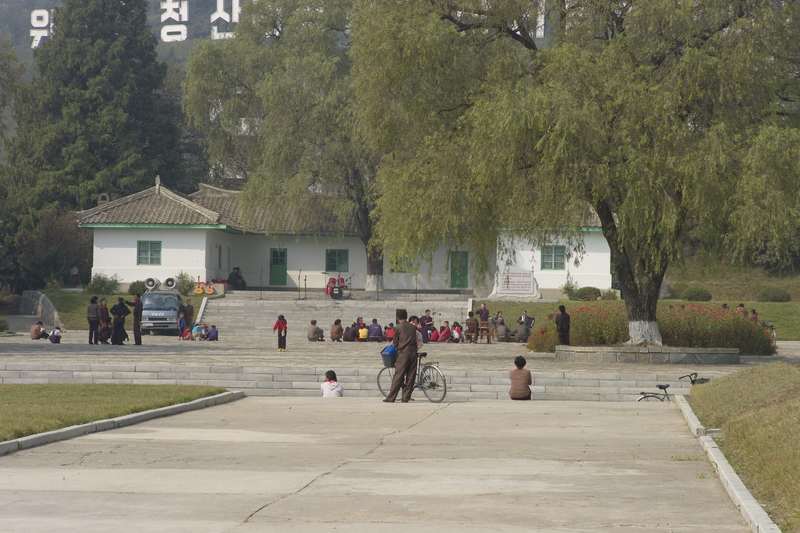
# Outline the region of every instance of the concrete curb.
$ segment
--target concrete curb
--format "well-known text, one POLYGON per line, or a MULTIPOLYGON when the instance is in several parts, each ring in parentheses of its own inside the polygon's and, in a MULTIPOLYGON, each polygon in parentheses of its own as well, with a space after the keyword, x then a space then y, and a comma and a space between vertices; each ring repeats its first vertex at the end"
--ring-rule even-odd
POLYGON ((234 401, 245 397, 245 393, 241 391, 230 391, 215 395, 197 399, 192 401, 103 420, 96 421, 32 435, 12 440, 0 442, 0 457, 18 451, 97 432, 110 430, 132 425, 156 418, 174 415, 234 401))
POLYGON ((706 428, 701 423, 694 413, 689 403, 683 395, 675 395, 675 400, 682 413, 691 433, 696 437, 706 436, 706 428))
POLYGON ((749 491, 728 461, 712 437, 705 434, 708 430, 702 425, 684 396, 678 394, 676 401, 693 435, 697 437, 710 462, 714 467, 723 486, 734 504, 740 512, 753 533, 781 533, 780 528, 776 525, 749 491))

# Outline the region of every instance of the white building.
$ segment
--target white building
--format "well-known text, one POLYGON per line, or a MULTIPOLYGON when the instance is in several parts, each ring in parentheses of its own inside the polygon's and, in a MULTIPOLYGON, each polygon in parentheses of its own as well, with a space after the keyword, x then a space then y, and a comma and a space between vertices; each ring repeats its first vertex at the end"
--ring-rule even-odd
MULTIPOLYGON (((273 204, 247 208, 242 193, 204 185, 195 193, 185 198, 157 184, 149 189, 103 204, 79 214, 79 226, 93 230, 94 237, 92 274, 115 276, 124 284, 149 278, 164 280, 184 271, 200 281, 223 280, 238 265, 249 286, 276 289, 323 289, 329 277, 343 275, 355 290, 364 289, 367 281, 367 260, 365 248, 356 233, 354 221, 342 223, 334 214, 333 199, 312 196, 296 205, 273 204)), ((383 290, 414 291, 451 291, 480 296, 493 292, 498 295, 555 295, 568 279, 579 286, 594 286, 604 290, 611 286, 609 249, 598 228, 590 227, 583 230, 585 254, 571 258, 565 243, 556 242, 540 249, 524 241, 513 241, 513 255, 497 253, 496 270, 481 278, 473 271, 469 249, 442 249, 413 269, 383 267, 383 290)))

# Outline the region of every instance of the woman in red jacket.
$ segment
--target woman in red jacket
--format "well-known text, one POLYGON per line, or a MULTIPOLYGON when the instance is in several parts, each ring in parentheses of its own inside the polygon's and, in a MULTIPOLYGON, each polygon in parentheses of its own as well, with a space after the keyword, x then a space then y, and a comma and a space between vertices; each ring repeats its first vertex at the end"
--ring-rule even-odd
POLYGON ((278 351, 286 351, 286 340, 288 325, 284 315, 279 315, 277 320, 273 326, 273 331, 276 331, 278 335, 278 351))

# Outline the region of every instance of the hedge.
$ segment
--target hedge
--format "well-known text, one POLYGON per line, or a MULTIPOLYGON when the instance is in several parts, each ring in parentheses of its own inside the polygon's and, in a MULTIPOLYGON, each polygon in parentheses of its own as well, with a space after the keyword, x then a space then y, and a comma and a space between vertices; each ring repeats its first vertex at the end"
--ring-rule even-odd
POLYGON ((586 287, 582 287, 574 291, 570 296, 570 300, 591 301, 595 301, 601 299, 601 290, 595 287, 588 286, 586 287))
POLYGON ((689 287, 683 292, 682 296, 685 300, 692 301, 697 301, 706 302, 712 300, 712 294, 707 289, 700 287, 689 287))
MULTIPOLYGON (((664 344, 668 346, 685 347, 709 347, 738 348, 743 355, 770 355, 776 353, 769 330, 761 324, 755 323, 738 315, 733 311, 702 304, 687 304, 680 307, 661 305, 657 316, 664 344)), ((584 306, 569 310, 571 317, 570 342, 577 346, 597 346, 618 345, 628 341, 628 324, 624 306, 610 303, 602 308, 584 306)), ((535 328, 529 340, 528 349, 538 352, 554 352, 557 342, 553 315, 535 328)))
POLYGON ((791 296, 789 292, 783 289, 779 288, 766 288, 760 291, 757 298, 759 302, 788 302, 791 300, 791 296))

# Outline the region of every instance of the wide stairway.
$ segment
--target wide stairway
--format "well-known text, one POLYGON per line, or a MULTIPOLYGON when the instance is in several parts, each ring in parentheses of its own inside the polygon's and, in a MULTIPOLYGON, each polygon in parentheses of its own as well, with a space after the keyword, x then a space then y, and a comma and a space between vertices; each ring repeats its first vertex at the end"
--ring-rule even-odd
POLYGON ((413 301, 413 294, 408 300, 395 298, 380 300, 353 299, 334 300, 317 293, 298 300, 293 292, 276 292, 262 293, 255 291, 229 293, 225 297, 209 300, 203 320, 218 327, 224 336, 240 338, 271 338, 273 334, 272 327, 279 314, 284 314, 289 324, 288 341, 305 340, 307 327, 313 318, 327 335, 335 319, 341 319, 344 328, 354 322, 357 317, 362 317, 368 323, 375 318, 382 326, 395 321, 396 308, 405 308, 410 315, 422 315, 426 309, 431 309, 434 322, 438 327, 445 319, 451 323, 458 321, 463 324, 467 316, 467 299, 455 299, 447 295, 421 295, 418 301, 413 301))

